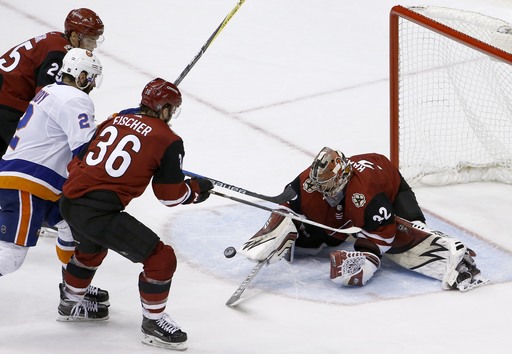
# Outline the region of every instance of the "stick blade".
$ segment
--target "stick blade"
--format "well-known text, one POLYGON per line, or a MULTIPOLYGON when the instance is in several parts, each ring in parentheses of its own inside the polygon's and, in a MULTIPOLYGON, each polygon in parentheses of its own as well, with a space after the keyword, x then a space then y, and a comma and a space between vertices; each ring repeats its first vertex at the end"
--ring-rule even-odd
POLYGON ((233 296, 226 302, 226 306, 231 307, 235 307, 238 303, 240 299, 240 296, 233 296))

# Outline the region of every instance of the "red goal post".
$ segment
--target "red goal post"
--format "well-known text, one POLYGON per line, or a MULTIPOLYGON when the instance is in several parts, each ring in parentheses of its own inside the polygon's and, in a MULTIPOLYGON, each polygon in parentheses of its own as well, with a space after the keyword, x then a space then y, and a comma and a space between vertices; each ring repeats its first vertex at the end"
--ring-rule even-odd
POLYGON ((436 185, 477 181, 496 181, 512 184, 512 25, 504 21, 477 13, 440 7, 412 7, 394 6, 390 13, 390 158, 411 185, 425 184, 436 185))

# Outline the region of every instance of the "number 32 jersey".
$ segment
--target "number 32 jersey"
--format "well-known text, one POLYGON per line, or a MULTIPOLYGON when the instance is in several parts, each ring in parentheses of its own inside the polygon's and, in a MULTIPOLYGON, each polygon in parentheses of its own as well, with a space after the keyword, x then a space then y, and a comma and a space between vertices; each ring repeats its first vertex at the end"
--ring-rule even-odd
POLYGON ((73 159, 69 166, 69 177, 63 188, 63 194, 69 198, 78 198, 89 192, 97 190, 108 190, 116 193, 125 207, 131 200, 141 195, 151 181, 154 194, 162 204, 171 207, 185 202, 191 195, 191 189, 184 181, 184 176, 181 168, 184 155, 183 140, 170 129, 166 123, 158 118, 139 114, 121 114, 110 118, 99 125, 96 133, 88 148, 73 159))
MULTIPOLYGON (((349 221, 355 226, 362 228, 363 237, 371 241, 384 252, 391 247, 396 231, 396 227, 393 209, 393 203, 400 187, 401 177, 398 170, 385 156, 374 153, 370 153, 348 157, 353 173, 345 189, 345 196, 338 206, 332 207, 324 200, 323 196, 314 186, 309 177, 310 169, 309 167, 298 176, 292 183, 295 190, 299 192, 299 198, 290 202, 289 206, 295 211, 303 214, 310 219, 335 228, 339 228, 349 221)), ((346 235, 336 233, 336 238, 345 239, 346 235)))
POLYGON ((94 121, 94 105, 89 95, 74 87, 64 84, 55 83, 44 87, 32 100, 19 123, 15 135, 12 139, 6 153, 0 162, 0 188, 23 190, 46 200, 56 201, 59 197, 64 183, 67 177, 67 165, 73 157, 92 137, 96 128, 94 121))

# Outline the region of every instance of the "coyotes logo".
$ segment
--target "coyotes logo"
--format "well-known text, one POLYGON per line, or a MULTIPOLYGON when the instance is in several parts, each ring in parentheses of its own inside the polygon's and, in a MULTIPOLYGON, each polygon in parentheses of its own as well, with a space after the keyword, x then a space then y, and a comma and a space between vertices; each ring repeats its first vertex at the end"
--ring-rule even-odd
POLYGON ((360 193, 354 193, 351 199, 353 203, 357 208, 361 208, 362 207, 366 204, 366 200, 364 195, 360 193))

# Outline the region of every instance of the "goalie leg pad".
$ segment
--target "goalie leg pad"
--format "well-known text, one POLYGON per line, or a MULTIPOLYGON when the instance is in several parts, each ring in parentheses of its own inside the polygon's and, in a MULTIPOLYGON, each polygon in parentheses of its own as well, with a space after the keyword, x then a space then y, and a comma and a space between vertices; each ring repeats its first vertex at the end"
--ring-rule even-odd
MULTIPOLYGON (((287 260, 291 261, 293 256, 293 248, 297 235, 297 230, 291 218, 273 212, 263 227, 244 244, 243 248, 238 252, 252 260, 259 261, 268 260, 269 263, 273 263, 285 257, 290 258, 287 260)), ((284 211, 279 209, 279 211, 284 211)))
POLYGON ((408 269, 441 281, 443 289, 457 289, 461 291, 467 291, 479 286, 486 284, 488 280, 481 276, 480 271, 477 267, 472 257, 476 254, 459 241, 439 231, 434 231, 423 228, 420 232, 430 233, 426 238, 422 237, 418 239, 424 239, 405 251, 398 253, 386 253, 386 257, 398 264, 408 269))
POLYGON ((354 251, 350 252, 343 250, 339 250, 330 253, 330 279, 334 282, 346 286, 364 286, 368 281, 379 268, 381 263, 379 258, 375 255, 369 252, 362 252, 354 251))

